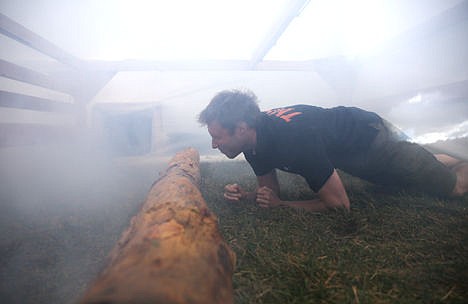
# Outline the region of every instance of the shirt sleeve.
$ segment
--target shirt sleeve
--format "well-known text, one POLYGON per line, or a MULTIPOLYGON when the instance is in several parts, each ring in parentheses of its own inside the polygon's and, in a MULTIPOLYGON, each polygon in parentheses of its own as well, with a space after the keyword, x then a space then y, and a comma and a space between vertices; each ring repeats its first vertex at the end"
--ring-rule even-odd
POLYGON ((250 153, 244 153, 245 158, 250 165, 254 172, 256 176, 261 176, 266 174, 275 168, 268 162, 269 161, 265 158, 260 158, 250 153))

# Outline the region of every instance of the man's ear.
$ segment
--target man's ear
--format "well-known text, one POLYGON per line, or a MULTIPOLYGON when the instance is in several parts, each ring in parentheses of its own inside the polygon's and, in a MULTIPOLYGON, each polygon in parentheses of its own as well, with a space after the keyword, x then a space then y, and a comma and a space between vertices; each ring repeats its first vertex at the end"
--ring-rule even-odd
POLYGON ((238 132, 242 135, 243 134, 247 131, 249 127, 246 122, 240 121, 242 122, 238 122, 236 126, 236 132, 238 132))

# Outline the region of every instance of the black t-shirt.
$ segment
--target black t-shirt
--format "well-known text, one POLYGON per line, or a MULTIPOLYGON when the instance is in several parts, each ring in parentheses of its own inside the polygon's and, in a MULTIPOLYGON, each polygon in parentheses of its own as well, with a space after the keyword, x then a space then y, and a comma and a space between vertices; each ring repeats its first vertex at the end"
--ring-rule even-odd
POLYGON ((312 190, 316 192, 320 189, 331 175, 335 167, 339 167, 340 161, 350 155, 366 151, 378 132, 374 126, 382 121, 378 114, 351 107, 337 107, 328 109, 307 105, 294 105, 263 112, 257 123, 257 145, 254 151, 244 152, 245 157, 258 177, 265 174, 276 168, 298 174, 304 177, 312 190))

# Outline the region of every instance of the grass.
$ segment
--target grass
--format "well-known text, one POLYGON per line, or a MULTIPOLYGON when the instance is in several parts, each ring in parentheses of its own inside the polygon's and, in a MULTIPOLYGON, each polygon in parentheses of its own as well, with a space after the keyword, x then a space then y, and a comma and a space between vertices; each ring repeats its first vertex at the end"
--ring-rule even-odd
MULTIPOLYGON (((237 182, 247 189, 255 189, 255 178, 246 162, 227 161, 223 162, 201 162, 202 181, 201 190, 211 210, 218 215, 221 233, 237 254, 237 266, 233 277, 236 304, 251 303, 466 303, 468 298, 468 199, 442 200, 416 193, 402 193, 376 187, 346 175, 342 175, 352 203, 351 213, 333 212, 322 214, 307 213, 287 208, 261 209, 250 200, 235 204, 226 202, 222 197, 224 184, 237 182)), ((75 303, 87 286, 106 265, 106 257, 141 206, 151 185, 167 165, 167 160, 149 157, 125 159, 111 161, 100 155, 89 156, 86 150, 41 147, 2 149, 0 155, 0 303, 40 303, 54 304, 75 303)), ((284 198, 296 199, 314 196, 302 179, 292 175, 279 174, 284 198)))
MULTIPOLYGON (((211 210, 218 215, 221 233, 237 255, 237 264, 233 279, 236 303, 467 303, 468 296, 468 198, 443 200, 418 193, 408 193, 380 188, 340 172, 352 204, 350 212, 309 213, 289 208, 260 209, 253 201, 244 201, 237 203, 226 202, 222 197, 224 184, 236 182, 250 191, 255 188, 256 180, 248 165, 244 162, 232 161, 228 162, 207 162, 201 164, 202 181, 201 190, 211 210)), ((300 177, 280 172, 279 176, 283 199, 294 199, 309 198, 314 195, 300 177)))

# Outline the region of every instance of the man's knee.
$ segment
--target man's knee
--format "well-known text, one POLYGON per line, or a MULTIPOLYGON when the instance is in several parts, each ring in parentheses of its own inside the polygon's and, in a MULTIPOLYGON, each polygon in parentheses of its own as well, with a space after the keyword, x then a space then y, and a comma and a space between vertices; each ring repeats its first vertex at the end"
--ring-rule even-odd
POLYGON ((468 191, 468 164, 467 162, 463 162, 455 165, 452 170, 455 173, 456 177, 456 181, 455 186, 452 193, 453 196, 461 196, 467 193, 468 191))
POLYGON ((462 162, 462 161, 456 158, 450 156, 446 154, 434 154, 434 155, 438 161, 442 163, 448 167, 451 168, 455 167, 458 164, 462 162))

